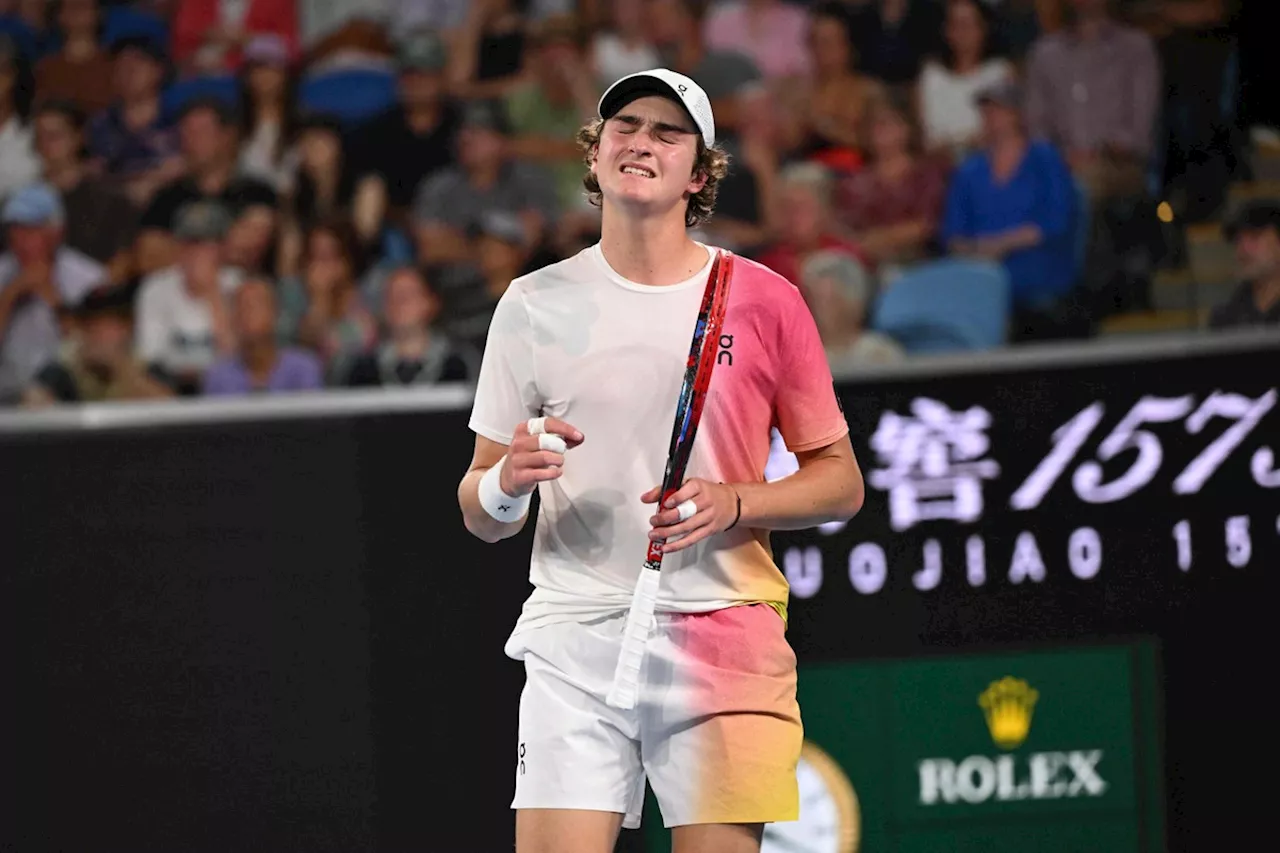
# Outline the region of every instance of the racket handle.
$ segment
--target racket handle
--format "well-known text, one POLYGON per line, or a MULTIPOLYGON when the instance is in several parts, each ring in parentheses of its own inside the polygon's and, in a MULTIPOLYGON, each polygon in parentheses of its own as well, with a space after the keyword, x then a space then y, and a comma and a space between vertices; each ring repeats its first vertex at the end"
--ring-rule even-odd
POLYGON ((649 636, 655 621, 654 617, 661 575, 659 571, 647 568, 642 568, 634 592, 624 631, 622 644, 612 686, 606 698, 606 704, 617 709, 633 709, 638 702, 641 669, 649 636))

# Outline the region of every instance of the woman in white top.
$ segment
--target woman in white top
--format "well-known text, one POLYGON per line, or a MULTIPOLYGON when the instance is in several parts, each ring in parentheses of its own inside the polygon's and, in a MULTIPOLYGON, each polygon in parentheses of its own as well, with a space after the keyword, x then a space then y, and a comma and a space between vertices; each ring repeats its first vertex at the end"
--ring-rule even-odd
POLYGON ((250 40, 244 51, 245 63, 240 74, 242 137, 240 167, 242 172, 267 183, 278 192, 286 191, 297 159, 287 148, 292 129, 290 124, 293 108, 293 84, 290 72, 287 46, 281 37, 273 35, 259 35, 250 40))
POLYGON ((644 5, 636 0, 614 0, 610 5, 609 25, 594 36, 591 47, 591 60, 597 78, 606 86, 625 76, 661 65, 656 47, 648 40, 644 22, 644 5))
POLYGON ((981 0, 947 0, 944 32, 946 51, 941 59, 927 61, 920 78, 920 115, 926 146, 933 151, 950 151, 958 159, 976 147, 981 124, 978 108, 974 101, 977 93, 1012 77, 1014 72, 1010 62, 992 56, 992 14, 981 0))

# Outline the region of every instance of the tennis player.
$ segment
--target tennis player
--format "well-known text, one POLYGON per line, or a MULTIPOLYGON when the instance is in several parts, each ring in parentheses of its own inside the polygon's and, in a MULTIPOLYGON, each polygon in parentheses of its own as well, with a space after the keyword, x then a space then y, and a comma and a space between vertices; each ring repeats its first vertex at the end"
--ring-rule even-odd
POLYGON ((541 496, 529 576, 534 587, 504 651, 527 667, 514 760, 517 853, 612 853, 621 826, 638 826, 647 776, 678 853, 758 852, 765 823, 798 819, 797 763, 802 744, 794 654, 784 635, 789 585, 771 557, 768 530, 806 528, 855 515, 863 500, 863 484, 813 319, 796 287, 766 268, 737 257, 715 368, 684 485, 665 506, 656 506, 693 327, 717 249, 695 242, 686 231, 709 218, 728 158, 716 145, 712 110, 705 92, 690 78, 661 68, 621 78, 601 98, 598 117, 579 132, 589 170, 583 183, 602 211, 601 241, 575 256, 513 281, 495 309, 469 426, 477 435, 473 461, 458 490, 467 529, 485 541, 496 542, 522 530, 535 487, 541 496), (625 711, 606 705, 633 591, 650 538, 665 540, 656 622, 648 642, 637 706, 625 711), (770 484, 763 479, 774 426, 799 460, 799 472, 770 484))

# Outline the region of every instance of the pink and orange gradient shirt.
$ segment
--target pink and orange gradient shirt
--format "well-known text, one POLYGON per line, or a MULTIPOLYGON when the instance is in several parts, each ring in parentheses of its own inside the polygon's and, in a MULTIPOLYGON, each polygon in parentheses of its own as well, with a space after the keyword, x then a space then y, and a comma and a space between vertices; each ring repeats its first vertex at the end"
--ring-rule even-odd
MULTIPOLYGON (((469 426, 479 435, 507 445, 518 423, 541 414, 561 418, 583 431, 585 442, 567 454, 562 477, 542 484, 529 579, 534 586, 506 651, 521 657, 520 633, 537 625, 582 620, 626 610, 644 558, 653 506, 642 504, 639 497, 661 480, 693 325, 712 261, 685 282, 659 288, 630 282, 609 267, 598 244, 573 257, 513 281, 494 313, 469 426)), ((721 350, 686 476, 726 482, 763 482, 775 426, 792 452, 821 448, 841 439, 848 431, 814 321, 798 289, 768 268, 738 257, 719 346, 721 350)), ((789 585, 773 560, 767 532, 738 527, 664 559, 659 610, 696 613, 762 600, 784 609, 789 585)))

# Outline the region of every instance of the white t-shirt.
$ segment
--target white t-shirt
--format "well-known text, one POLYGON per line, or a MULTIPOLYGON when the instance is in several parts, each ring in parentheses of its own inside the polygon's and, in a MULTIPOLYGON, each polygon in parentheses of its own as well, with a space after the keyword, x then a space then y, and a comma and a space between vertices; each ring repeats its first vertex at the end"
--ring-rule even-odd
MULTIPOLYGON (((522 633, 543 624, 584 620, 627 609, 646 551, 653 506, 640 503, 640 495, 659 484, 665 467, 677 399, 695 321, 712 261, 686 282, 660 288, 630 282, 611 269, 597 244, 566 260, 515 280, 500 300, 491 323, 470 424, 472 431, 501 444, 509 444, 518 423, 541 414, 561 418, 583 432, 584 443, 568 452, 562 477, 542 484, 529 577, 534 587, 505 651, 514 658, 523 656, 522 633)), ((737 257, 716 366, 686 476, 726 482, 763 482, 774 426, 792 451, 820 448, 842 438, 848 429, 833 390, 832 379, 812 316, 796 288, 766 267, 737 257)), ((767 532, 738 527, 664 559, 658 609, 698 613, 757 600, 785 607, 788 582, 772 560, 767 532)))
MULTIPOLYGON (((181 269, 175 266, 156 271, 144 279, 137 298, 135 324, 135 344, 139 358, 146 363, 158 365, 169 371, 178 372, 207 369, 216 358, 212 319, 207 303, 189 294, 181 269)), ((219 285, 224 298, 234 292, 242 282, 242 274, 234 268, 223 268, 219 274, 219 285)))
POLYGON ((980 91, 1012 77, 1012 66, 1004 59, 989 59, 973 71, 963 75, 954 73, 936 61, 927 62, 920 76, 921 117, 925 140, 929 147, 949 147, 959 151, 965 150, 981 128, 980 112, 973 100, 980 91))

